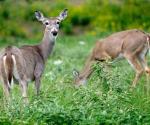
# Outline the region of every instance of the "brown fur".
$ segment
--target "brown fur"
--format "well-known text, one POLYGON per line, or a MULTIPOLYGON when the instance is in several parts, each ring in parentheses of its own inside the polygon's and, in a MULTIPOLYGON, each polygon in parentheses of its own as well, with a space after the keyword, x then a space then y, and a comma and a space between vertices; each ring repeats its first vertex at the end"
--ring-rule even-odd
MULTIPOLYGON (((40 86, 40 81, 44 68, 45 62, 52 51, 54 46, 54 41, 49 38, 49 31, 46 30, 44 35, 42 43, 41 43, 38 45, 31 46, 27 45, 23 46, 20 48, 13 46, 6 48, 3 55, 0 60, 0 62, 2 62, 4 61, 4 56, 6 56, 6 60, 5 62, 7 67, 4 68, 4 64, 2 63, 0 63, 1 65, 0 64, 2 74, 2 78, 5 84, 9 84, 5 88, 9 90, 6 95, 9 95, 10 88, 10 84, 13 76, 18 82, 19 82, 22 89, 23 98, 27 96, 27 92, 26 94, 28 84, 26 84, 30 81, 35 81, 36 92, 38 95, 40 86), (5 70, 7 70, 7 73, 5 73, 5 70), (14 59, 12 57, 13 55, 14 59)), ((5 89, 4 91, 6 91, 5 89)))
POLYGON ((76 75, 75 80, 76 85, 81 85, 83 81, 87 81, 86 80, 91 74, 93 70, 91 67, 95 61, 99 61, 112 60, 122 55, 124 59, 125 58, 133 65, 136 72, 136 75, 133 81, 133 84, 132 84, 134 87, 141 76, 143 72, 144 71, 145 71, 150 74, 150 68, 148 68, 147 63, 145 59, 145 57, 149 49, 150 40, 148 42, 147 40, 148 36, 150 38, 150 36, 146 33, 140 30, 134 29, 132 30, 128 30, 115 33, 109 36, 104 39, 98 41, 95 46, 92 52, 83 69, 80 74, 74 74, 76 75))
POLYGON ((8 47, 5 50, 1 51, 0 58, 0 78, 3 83, 3 87, 5 94, 5 95, 9 96, 10 86, 10 85, 12 78, 13 78, 18 81, 21 88, 22 96, 26 98, 27 96, 27 90, 28 82, 31 81, 35 81, 36 94, 39 94, 40 85, 41 81, 41 76, 42 76, 45 65, 45 63, 48 57, 51 53, 55 44, 56 36, 59 30, 59 26, 58 21, 60 22, 66 18, 67 16, 67 9, 64 9, 57 18, 53 18, 51 19, 45 18, 41 12, 37 11, 35 13, 36 18, 40 21, 45 25, 45 29, 44 36, 41 43, 37 45, 29 46, 31 45, 26 45, 19 48, 14 46, 8 47))

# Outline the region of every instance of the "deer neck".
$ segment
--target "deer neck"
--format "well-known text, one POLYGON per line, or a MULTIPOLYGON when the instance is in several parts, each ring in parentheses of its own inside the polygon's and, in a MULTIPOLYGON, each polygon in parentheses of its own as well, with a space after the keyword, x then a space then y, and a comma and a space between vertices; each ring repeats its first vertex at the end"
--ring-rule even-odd
POLYGON ((39 47, 41 51, 41 53, 43 57, 44 61, 47 60, 48 57, 51 53, 55 44, 55 42, 56 38, 51 35, 50 31, 46 30, 45 31, 44 36, 40 45, 39 46, 39 47))
POLYGON ((91 74, 93 70, 92 71, 92 66, 94 62, 92 60, 92 56, 90 56, 87 61, 83 69, 79 75, 80 81, 82 84, 86 84, 87 79, 88 79, 91 74))

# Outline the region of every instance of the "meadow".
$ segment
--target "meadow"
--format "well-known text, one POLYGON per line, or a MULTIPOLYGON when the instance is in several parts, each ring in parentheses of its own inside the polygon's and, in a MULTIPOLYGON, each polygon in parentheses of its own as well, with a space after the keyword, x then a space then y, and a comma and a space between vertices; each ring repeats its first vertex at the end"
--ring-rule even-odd
MULTIPOLYGON (((132 80, 134 76, 134 72, 126 60, 123 60, 112 63, 104 63, 96 64, 92 67, 95 69, 94 72, 89 80, 87 85, 77 88, 74 85, 72 72, 74 68, 78 69, 80 71, 83 67, 85 61, 92 49, 96 40, 101 37, 101 38, 107 36, 108 33, 96 37, 90 36, 76 36, 78 37, 70 36, 58 36, 57 42, 52 55, 49 58, 46 64, 46 67, 43 75, 42 80, 40 95, 37 97, 34 90, 34 83, 29 83, 28 92, 30 103, 24 107, 23 100, 21 97, 20 88, 18 85, 14 85, 12 92, 12 101, 8 104, 4 101, 2 87, 0 87, 0 125, 28 125, 32 124, 39 125, 80 125, 108 125, 112 124, 131 125, 150 125, 150 89, 149 91, 150 83, 146 77, 147 76, 143 76, 136 87, 132 90, 130 89, 132 80)), ((19 46, 26 44, 34 44, 38 43, 38 40, 30 40, 22 39, 18 38, 18 39, 5 40, 1 40, 2 47, 8 44, 8 42, 19 46)), ((148 60, 150 65, 150 55, 148 60)))
MULTIPOLYGON (((150 5, 150 0, 56 0, 40 0, 36 1, 30 0, 0 0, 0 48, 10 45, 23 46, 21 45, 31 44, 31 45, 39 43, 42 38, 43 34, 42 24, 37 21, 33 13, 37 10, 41 11, 47 17, 54 16, 58 16, 59 12, 65 8, 68 8, 68 18, 61 24, 60 28, 61 32, 57 39, 55 47, 53 52, 47 61, 44 73, 42 79, 40 95, 37 97, 35 93, 34 83, 29 83, 28 91, 29 99, 29 104, 25 106, 21 97, 20 87, 18 85, 14 85, 11 93, 11 100, 8 105, 4 99, 2 86, 0 82, 0 125, 150 125, 150 76, 143 75, 135 88, 131 90, 131 83, 135 74, 133 70, 126 60, 122 60, 113 62, 108 62, 96 64, 93 65, 94 71, 86 86, 82 86, 78 88, 74 86, 73 69, 81 71, 89 54, 94 46, 97 39, 105 37, 112 33, 129 29, 141 29, 149 33, 150 31, 150 15, 149 11, 150 5)), ((148 63, 150 67, 150 54, 148 54, 148 63)))

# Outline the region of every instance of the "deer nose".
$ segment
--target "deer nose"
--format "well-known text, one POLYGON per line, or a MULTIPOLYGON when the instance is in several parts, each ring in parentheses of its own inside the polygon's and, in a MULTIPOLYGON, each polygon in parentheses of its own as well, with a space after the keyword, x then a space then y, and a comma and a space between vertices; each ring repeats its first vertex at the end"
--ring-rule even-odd
POLYGON ((56 31, 54 31, 50 32, 54 35, 52 36, 56 36, 58 32, 56 31))

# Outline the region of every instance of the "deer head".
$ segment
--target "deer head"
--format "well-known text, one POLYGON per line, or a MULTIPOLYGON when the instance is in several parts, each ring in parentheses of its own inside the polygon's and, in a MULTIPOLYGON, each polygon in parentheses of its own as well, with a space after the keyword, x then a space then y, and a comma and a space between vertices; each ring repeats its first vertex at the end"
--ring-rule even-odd
POLYGON ((86 79, 82 78, 79 73, 76 69, 73 70, 74 82, 76 86, 85 85, 86 83, 86 79))
POLYGON ((58 15, 60 16, 48 18, 44 17, 44 16, 40 11, 36 11, 35 13, 35 17, 36 17, 38 21, 42 22, 45 26, 45 30, 49 32, 50 36, 50 37, 55 38, 57 35, 59 30, 59 26, 62 21, 67 17, 67 13, 68 11, 69 10, 65 9, 58 15))

